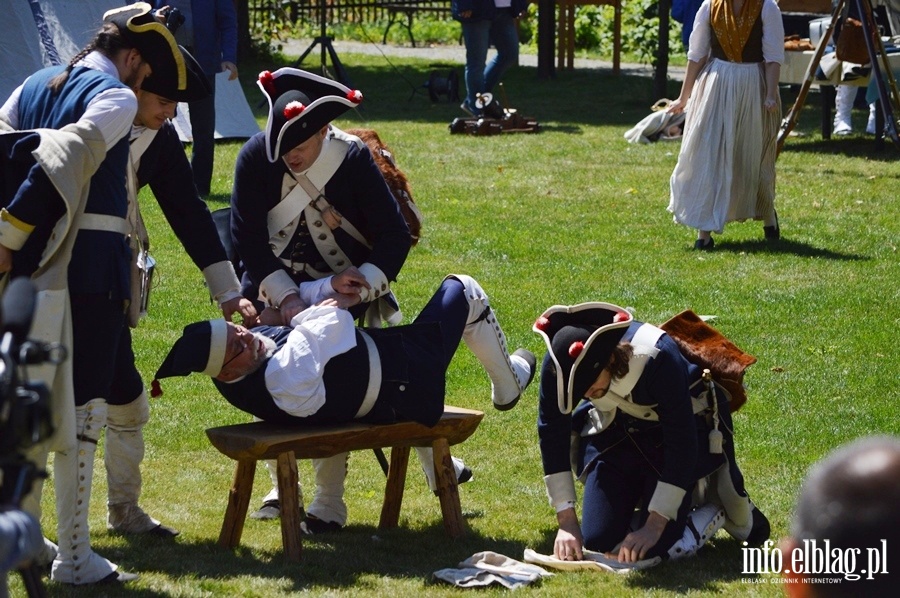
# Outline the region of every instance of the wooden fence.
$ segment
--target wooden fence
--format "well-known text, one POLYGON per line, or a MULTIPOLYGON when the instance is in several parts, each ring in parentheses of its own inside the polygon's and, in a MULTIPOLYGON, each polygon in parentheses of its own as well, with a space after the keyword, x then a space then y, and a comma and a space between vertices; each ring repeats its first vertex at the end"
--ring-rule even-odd
POLYGON ((238 4, 247 4, 248 24, 253 28, 260 23, 281 20, 286 22, 320 24, 324 9, 327 23, 348 22, 352 23, 387 21, 390 17, 390 13, 397 10, 397 6, 406 5, 412 10, 418 9, 450 19, 450 0, 246 0, 238 4))

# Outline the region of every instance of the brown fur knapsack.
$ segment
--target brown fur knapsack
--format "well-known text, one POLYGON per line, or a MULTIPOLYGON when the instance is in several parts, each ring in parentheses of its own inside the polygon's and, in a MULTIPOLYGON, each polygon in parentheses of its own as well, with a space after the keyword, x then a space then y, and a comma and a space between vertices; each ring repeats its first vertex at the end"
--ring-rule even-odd
POLYGON ((686 359, 704 368, 709 368, 714 380, 729 392, 731 412, 737 411, 748 399, 743 384, 744 370, 757 361, 755 357, 744 352, 718 331, 710 326, 691 310, 684 310, 660 326, 676 343, 686 359))
POLYGON ((410 230, 413 246, 417 243, 421 235, 422 214, 414 202, 407 177, 396 165, 392 151, 382 141, 375 130, 369 129, 347 129, 346 133, 359 137, 369 148, 375 162, 381 171, 388 186, 399 204, 400 210, 410 230))

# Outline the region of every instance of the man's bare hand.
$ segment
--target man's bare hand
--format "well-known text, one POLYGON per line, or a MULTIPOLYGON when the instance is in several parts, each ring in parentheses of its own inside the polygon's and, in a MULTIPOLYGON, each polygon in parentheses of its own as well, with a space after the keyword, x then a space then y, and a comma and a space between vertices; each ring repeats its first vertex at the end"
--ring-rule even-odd
POLYGON ((583 539, 575 510, 574 508, 561 511, 557 515, 559 529, 554 544, 554 555, 557 559, 573 561, 583 559, 583 539))
POLYGON ((238 76, 238 69, 235 63, 228 61, 223 61, 221 64, 221 68, 223 72, 228 70, 229 74, 228 80, 235 80, 238 76))
POLYGON ((282 326, 282 316, 280 310, 270 307, 266 307, 259 315, 257 321, 260 325, 275 326, 282 326))
POLYGON ((649 550, 657 544, 668 522, 666 518, 651 510, 647 520, 639 530, 629 533, 621 543, 618 554, 606 554, 610 557, 616 558, 623 563, 633 563, 645 558, 649 550))
POLYGON ((285 326, 289 326, 293 317, 302 311, 307 307, 296 294, 290 294, 281 303, 279 307, 279 312, 281 316, 281 325, 285 326))
POLYGON ((331 284, 332 288, 338 293, 342 295, 358 295, 361 288, 371 289, 371 288, 364 275, 355 267, 351 267, 332 277, 331 284))
POLYGON ((236 312, 240 316, 242 325, 247 328, 253 327, 258 322, 258 315, 255 307, 251 301, 243 297, 237 297, 223 303, 221 307, 223 315, 227 321, 232 321, 232 317, 236 312))

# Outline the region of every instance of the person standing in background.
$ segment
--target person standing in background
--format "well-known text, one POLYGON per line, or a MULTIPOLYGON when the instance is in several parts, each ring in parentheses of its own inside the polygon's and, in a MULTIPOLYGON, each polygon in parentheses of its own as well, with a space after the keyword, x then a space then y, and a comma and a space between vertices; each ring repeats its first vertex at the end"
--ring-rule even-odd
POLYGON ((711 232, 721 233, 727 223, 752 219, 763 221, 765 239, 772 242, 781 238, 775 207, 775 165, 777 139, 781 118, 781 104, 778 86, 781 65, 784 61, 784 29, 780 10, 774 0, 704 0, 696 16, 688 53, 688 67, 680 95, 668 108, 668 113, 677 114, 687 110, 686 125, 678 161, 670 180, 670 200, 668 208, 677 223, 697 229, 696 250, 711 250, 714 246, 711 232))
POLYGON ((466 84, 466 97, 460 107, 466 112, 474 116, 479 116, 483 110, 476 105, 477 95, 491 92, 507 70, 518 63, 519 45, 517 17, 527 9, 528 0, 453 0, 451 4, 452 17, 461 23, 466 52, 465 80, 466 84), (492 42, 498 53, 486 66, 488 50, 492 42))
POLYGON ((208 97, 188 103, 193 140, 191 165, 195 184, 200 196, 207 197, 210 193, 214 159, 215 105, 215 77, 219 71, 229 71, 229 81, 238 78, 237 59, 237 19, 233 0, 154 0, 157 9, 176 8, 183 17, 183 23, 177 24, 177 19, 165 24, 173 30, 177 42, 188 50, 196 59, 206 76, 212 91, 208 97))

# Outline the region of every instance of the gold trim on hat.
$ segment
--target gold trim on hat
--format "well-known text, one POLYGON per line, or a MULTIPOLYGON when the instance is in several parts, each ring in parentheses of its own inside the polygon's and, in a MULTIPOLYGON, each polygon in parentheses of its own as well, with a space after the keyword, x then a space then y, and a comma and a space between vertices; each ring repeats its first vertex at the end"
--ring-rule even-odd
POLYGON ((149 23, 142 25, 132 25, 133 18, 128 20, 128 29, 138 34, 150 31, 154 31, 162 35, 168 44, 174 58, 178 75, 178 91, 185 90, 187 86, 187 70, 183 55, 179 49, 176 41, 167 28, 162 24, 158 22, 149 23))

